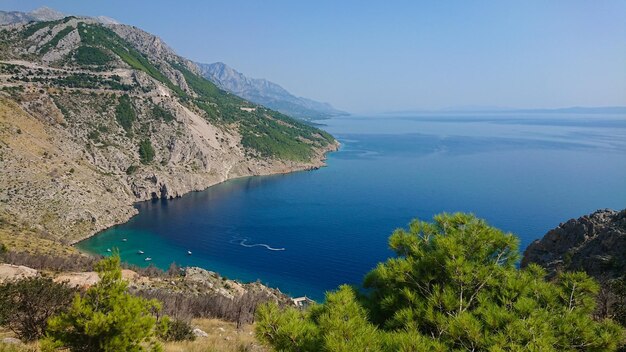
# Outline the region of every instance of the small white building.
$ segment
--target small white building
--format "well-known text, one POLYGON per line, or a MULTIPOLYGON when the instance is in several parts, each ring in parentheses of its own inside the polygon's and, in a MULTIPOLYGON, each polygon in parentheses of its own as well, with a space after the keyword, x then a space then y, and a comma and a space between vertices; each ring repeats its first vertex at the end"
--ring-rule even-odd
POLYGON ((240 107, 240 110, 248 112, 254 112, 256 109, 257 108, 247 107, 240 107))
POLYGON ((302 297, 293 298, 292 301, 293 303, 297 308, 304 309, 316 302, 305 296, 304 296, 302 297))

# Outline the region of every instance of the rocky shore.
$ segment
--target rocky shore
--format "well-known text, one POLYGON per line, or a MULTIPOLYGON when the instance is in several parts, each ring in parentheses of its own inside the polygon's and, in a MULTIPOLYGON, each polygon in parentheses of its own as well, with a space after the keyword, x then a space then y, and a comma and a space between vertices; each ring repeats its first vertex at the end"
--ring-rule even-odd
POLYGON ((598 280, 603 281, 614 279, 623 276, 626 272, 626 209, 619 211, 604 209, 576 219, 571 219, 548 231, 543 238, 534 241, 525 250, 521 266, 525 267, 531 263, 536 263, 547 269, 551 276, 561 271, 584 271, 598 280))

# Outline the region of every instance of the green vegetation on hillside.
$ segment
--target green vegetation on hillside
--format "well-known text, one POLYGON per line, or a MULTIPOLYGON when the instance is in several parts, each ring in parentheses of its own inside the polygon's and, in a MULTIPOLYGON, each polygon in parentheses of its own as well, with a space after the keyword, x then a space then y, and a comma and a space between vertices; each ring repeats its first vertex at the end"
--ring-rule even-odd
MULTIPOLYGON (((75 65, 85 69, 100 71, 109 70, 119 59, 133 69, 143 72, 168 87, 185 104, 196 111, 200 110, 211 123, 238 130, 241 137, 241 143, 250 157, 269 158, 298 161, 309 161, 319 149, 335 141, 329 134, 277 112, 251 103, 224 91, 188 67, 184 59, 167 58, 167 63, 160 60, 154 61, 112 30, 102 25, 94 23, 79 22, 76 28, 81 39, 80 45, 59 62, 63 66, 75 65), (186 91, 173 80, 169 79, 163 72, 168 65, 181 73, 190 91, 186 91)), ((14 68, 6 68, 12 76, 11 80, 27 82, 37 82, 51 87, 58 86, 72 88, 92 88, 130 91, 138 86, 121 83, 120 77, 82 73, 74 73, 62 75, 52 71, 43 71, 32 74, 21 69, 16 73, 14 68)), ((120 99, 116 112, 116 119, 128 134, 137 133, 146 136, 139 127, 133 131, 133 124, 140 118, 136 115, 144 112, 139 106, 135 111, 128 97, 120 99)), ((74 29, 71 25, 62 29, 46 44, 41 47, 38 53, 40 55, 50 50, 74 29)), ((158 106, 148 110, 154 118, 167 122, 175 120, 172 112, 158 106)), ((27 27, 30 32, 47 27, 49 32, 63 21, 45 22, 27 27)), ((92 139, 97 140, 95 132, 92 139)))
POLYGON ((125 95, 120 96, 115 112, 116 120, 123 128, 127 133, 132 133, 132 124, 136 119, 136 115, 135 111, 132 106, 132 103, 129 96, 125 94, 125 95))
POLYGON ((166 122, 170 122, 174 120, 175 118, 173 114, 169 111, 157 105, 153 105, 155 106, 152 109, 152 114, 154 119, 161 120, 166 122))
POLYGON ((70 75, 54 78, 33 77, 29 80, 32 82, 40 82, 50 86, 58 86, 72 88, 95 89, 108 89, 128 91, 132 88, 132 86, 120 83, 120 77, 112 76, 111 79, 85 73, 76 73, 70 75))
POLYGON ((180 88, 172 83, 169 79, 142 54, 113 31, 103 26, 99 25, 86 24, 81 22, 78 26, 82 42, 86 45, 91 46, 100 46, 109 49, 118 56, 126 63, 133 68, 145 72, 155 79, 161 82, 183 97, 184 93, 180 88))
POLYGON ((149 139, 145 139, 140 142, 139 147, 139 153, 140 159, 143 164, 147 164, 154 160, 155 152, 150 140, 149 139))
POLYGON ((77 64, 90 66, 93 65, 98 65, 100 66, 108 64, 112 59, 108 54, 99 48, 91 46, 81 46, 76 49, 74 54, 74 58, 77 64))
POLYGON ((76 28, 69 26, 68 26, 66 27, 65 27, 61 30, 49 41, 41 47, 40 51, 41 55, 46 53, 51 49, 55 47, 59 42, 61 40, 72 31, 76 28))
POLYGON ((189 86, 199 96, 193 100, 194 104, 204 111, 209 119, 222 123, 238 123, 243 146, 250 150, 255 150, 261 157, 273 157, 281 159, 304 161, 310 159, 312 155, 312 148, 326 145, 335 140, 329 134, 277 112, 253 105, 236 96, 219 89, 211 82, 195 74, 182 65, 177 63, 170 64, 181 72, 189 86), (245 111, 240 108, 253 108, 255 111, 245 111), (304 141, 309 140, 311 144, 304 141))
POLYGON ((363 292, 347 285, 327 294, 325 302, 302 312, 292 308, 282 310, 272 303, 258 310, 257 336, 279 351, 583 351, 614 351, 623 343, 624 330, 612 320, 595 321, 592 317, 598 285, 584 273, 561 273, 553 283, 545 280, 545 271, 535 264, 519 271, 516 266, 519 256, 517 239, 511 234, 506 234, 470 214, 437 215, 432 223, 413 221, 407 230, 399 229, 392 234, 388 243, 398 256, 379 265, 365 277, 363 292))
POLYGON ((44 28, 48 27, 52 27, 62 22, 62 20, 57 20, 55 21, 35 22, 31 24, 29 24, 27 28, 20 32, 22 38, 27 38, 31 36, 38 31, 44 28))

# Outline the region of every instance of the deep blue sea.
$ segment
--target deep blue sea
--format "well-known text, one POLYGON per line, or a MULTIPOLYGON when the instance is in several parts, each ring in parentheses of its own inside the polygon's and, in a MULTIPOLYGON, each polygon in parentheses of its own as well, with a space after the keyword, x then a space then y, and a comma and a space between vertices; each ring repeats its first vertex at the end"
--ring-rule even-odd
POLYGON ((145 256, 151 257, 153 264, 166 269, 172 261, 187 266, 199 266, 242 281, 261 281, 288 293, 321 299, 324 292, 344 283, 360 283, 365 273, 392 254, 387 245, 387 238, 395 228, 406 226, 413 217, 428 220, 436 213, 461 211, 474 213, 491 224, 520 236, 522 249, 561 222, 603 208, 626 209, 626 116, 575 114, 425 114, 413 115, 349 116, 324 121, 324 128, 338 138, 342 145, 340 151, 328 155, 328 166, 319 170, 273 176, 236 179, 174 200, 138 203, 139 214, 127 223, 113 228, 78 244, 79 249, 106 255, 106 248, 119 248, 124 261, 146 266, 145 256))

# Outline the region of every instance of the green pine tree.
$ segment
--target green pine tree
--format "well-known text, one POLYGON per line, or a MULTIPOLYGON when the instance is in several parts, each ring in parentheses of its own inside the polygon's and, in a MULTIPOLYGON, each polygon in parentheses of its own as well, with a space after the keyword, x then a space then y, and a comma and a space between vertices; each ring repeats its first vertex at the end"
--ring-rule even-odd
POLYGON ((77 295, 69 311, 52 318, 48 321, 47 337, 43 344, 45 348, 50 349, 60 347, 68 348, 72 351, 144 351, 148 345, 152 350, 159 350, 160 346, 152 339, 158 329, 163 328, 163 324, 156 324, 156 319, 152 314, 161 310, 158 302, 154 300, 148 300, 134 296, 127 292, 127 282, 122 279, 119 254, 114 252, 114 255, 99 262, 95 267, 100 277, 100 281, 86 291, 83 296, 77 295))
POLYGON ((433 224, 414 220, 407 229, 395 230, 388 243, 398 256, 380 264, 366 276, 362 295, 344 285, 338 291, 327 294, 325 302, 306 311, 299 311, 293 308, 281 309, 274 305, 263 306, 258 312, 257 336, 263 341, 280 351, 615 351, 624 339, 623 329, 611 320, 597 321, 592 318, 598 285, 584 273, 563 273, 553 282, 546 282, 544 270, 534 265, 519 271, 516 266, 519 257, 517 238, 490 226, 485 222, 467 213, 435 215, 433 224))

